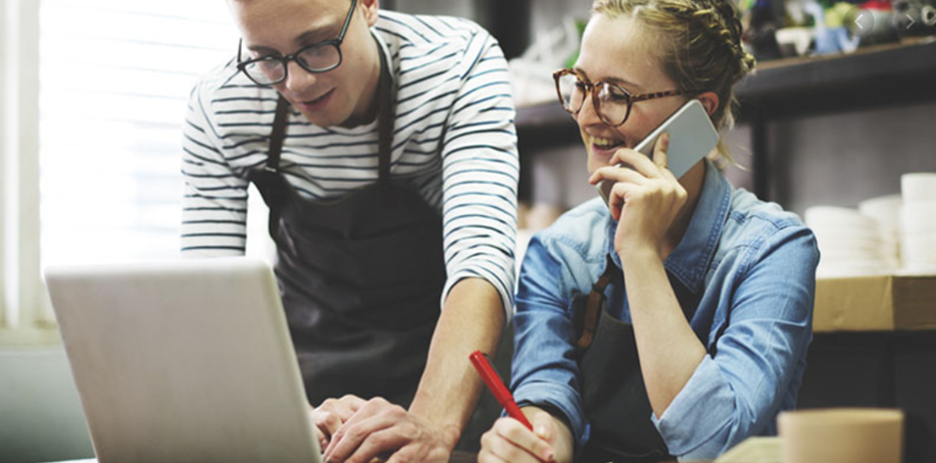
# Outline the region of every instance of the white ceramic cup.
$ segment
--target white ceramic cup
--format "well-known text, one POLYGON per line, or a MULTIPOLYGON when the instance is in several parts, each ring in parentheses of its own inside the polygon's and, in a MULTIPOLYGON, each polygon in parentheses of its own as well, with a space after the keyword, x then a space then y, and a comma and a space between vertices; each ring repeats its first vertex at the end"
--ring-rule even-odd
POLYGON ((782 463, 900 463, 902 456, 904 416, 900 410, 876 409, 826 409, 783 412, 778 416, 778 428, 781 441, 782 463))
POLYGON ((936 264, 936 234, 905 234, 901 249, 903 262, 907 265, 917 265, 922 264, 927 265, 936 264))
POLYGON ((936 201, 928 201, 926 202, 905 203, 901 209, 901 228, 905 234, 924 234, 928 233, 936 236, 936 201))
POLYGON ((901 176, 901 191, 904 203, 927 201, 936 201, 936 173, 908 173, 901 176))

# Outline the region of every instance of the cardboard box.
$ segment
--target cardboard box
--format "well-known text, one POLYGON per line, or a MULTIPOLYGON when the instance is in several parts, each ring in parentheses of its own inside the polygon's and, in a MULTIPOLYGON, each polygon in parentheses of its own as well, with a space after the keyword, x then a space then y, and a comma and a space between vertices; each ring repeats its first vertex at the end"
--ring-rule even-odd
POLYGON ((901 275, 882 275, 877 276, 819 279, 817 283, 813 326, 814 332, 859 331, 929 330, 936 329, 936 275, 919 276, 901 275))

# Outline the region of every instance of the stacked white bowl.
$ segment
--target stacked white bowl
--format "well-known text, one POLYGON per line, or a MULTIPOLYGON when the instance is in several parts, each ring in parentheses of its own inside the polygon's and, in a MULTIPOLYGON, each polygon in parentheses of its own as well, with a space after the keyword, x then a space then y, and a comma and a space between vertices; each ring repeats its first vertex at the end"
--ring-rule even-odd
POLYGON ((902 202, 902 195, 897 194, 873 198, 859 203, 859 213, 873 219, 877 222, 881 237, 882 253, 889 267, 896 269, 901 267, 900 243, 902 234, 900 222, 902 202))
POLYGON ((856 209, 827 206, 816 206, 805 210, 805 222, 815 233, 821 254, 821 258, 816 277, 823 278, 886 274, 896 270, 895 260, 885 248, 885 242, 878 221, 861 213, 856 209))
POLYGON ((901 185, 903 204, 901 211, 902 243, 902 257, 904 269, 910 272, 931 273, 936 273, 936 173, 910 173, 902 176, 901 185))

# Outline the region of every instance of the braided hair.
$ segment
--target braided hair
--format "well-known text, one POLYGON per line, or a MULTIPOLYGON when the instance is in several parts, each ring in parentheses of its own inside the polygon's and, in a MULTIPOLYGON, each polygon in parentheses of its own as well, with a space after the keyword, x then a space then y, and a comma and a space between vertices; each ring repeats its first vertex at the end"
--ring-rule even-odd
MULTIPOLYGON (((703 89, 714 92, 719 98, 719 106, 711 116, 714 125, 720 129, 729 129, 734 126, 737 101, 732 88, 754 70, 755 62, 754 57, 743 49, 741 44, 742 26, 734 0, 596 0, 593 6, 593 13, 615 18, 621 16, 627 16, 658 37, 663 45, 657 49, 657 56, 667 73, 683 91, 703 89)), ((724 145, 720 144, 719 149, 722 155, 731 161, 730 155, 724 145)))

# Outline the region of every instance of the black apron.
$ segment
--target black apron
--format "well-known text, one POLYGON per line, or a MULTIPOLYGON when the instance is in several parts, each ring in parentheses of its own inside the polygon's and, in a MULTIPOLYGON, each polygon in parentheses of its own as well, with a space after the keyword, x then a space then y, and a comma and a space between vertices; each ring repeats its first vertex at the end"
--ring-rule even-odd
POLYGON ((573 298, 574 319, 576 338, 575 342, 582 387, 582 395, 586 417, 591 426, 589 441, 574 459, 578 463, 646 463, 675 460, 651 421, 652 410, 643 381, 632 324, 620 321, 609 315, 606 309, 605 289, 612 280, 622 281, 622 273, 609 257, 606 270, 588 295, 580 294, 573 298))
POLYGON ((278 101, 266 168, 250 172, 248 179, 256 185, 270 209, 269 232, 277 244, 278 259, 275 269, 292 339, 310 403, 317 406, 326 398, 354 394, 364 398, 380 396, 408 408, 426 363, 430 341, 440 312, 440 297, 446 278, 443 251, 441 214, 427 203, 416 190, 390 179, 395 97, 388 62, 380 49, 381 73, 379 84, 379 181, 334 201, 311 201, 299 195, 280 170, 280 157, 284 140, 289 105, 281 95, 278 101))

